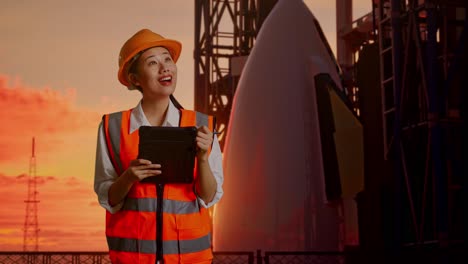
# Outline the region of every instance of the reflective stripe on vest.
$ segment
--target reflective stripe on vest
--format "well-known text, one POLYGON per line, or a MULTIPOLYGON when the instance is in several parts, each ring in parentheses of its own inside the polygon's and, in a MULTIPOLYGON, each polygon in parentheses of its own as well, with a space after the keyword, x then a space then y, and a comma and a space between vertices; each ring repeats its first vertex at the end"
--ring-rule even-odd
POLYGON ((122 112, 116 112, 118 113, 113 113, 109 115, 104 116, 103 120, 104 122, 104 129, 106 132, 106 136, 108 148, 111 155, 111 160, 113 163, 115 169, 119 176, 123 171, 123 167, 120 158, 115 158, 120 156, 120 139, 121 141, 120 132, 122 116, 122 112), (109 135, 111 133, 112 137, 109 135))
MULTIPOLYGON (((211 224, 207 209, 199 206, 198 201, 193 191, 194 184, 166 184, 162 205, 163 213, 163 252, 166 263, 177 261, 173 258, 179 254, 179 261, 183 259, 186 254, 191 253, 186 257, 193 258, 195 253, 199 255, 201 261, 211 259, 211 224)), ((137 182, 132 187, 128 194, 120 211, 114 214, 106 213, 106 234, 112 262, 132 263, 143 254, 156 254, 156 235, 154 231, 149 232, 149 227, 156 226, 157 201, 155 186, 151 184, 144 184, 137 182)), ((130 161, 137 158, 139 137, 138 139, 138 129, 131 134, 129 133, 131 110, 103 116, 103 121, 108 151, 116 172, 120 175, 128 168, 130 161)), ((181 114, 179 126, 206 126, 213 132, 214 122, 213 117, 192 111, 181 110, 181 114)))
MULTIPOLYGON (((200 211, 200 208, 197 200, 189 201, 178 201, 174 200, 164 199, 163 202, 163 213, 180 214, 185 214, 196 213, 200 211)), ((124 203, 122 210, 138 211, 143 212, 157 212, 156 198, 127 198, 124 203)))
MULTIPOLYGON (((193 253, 208 249, 211 245, 211 241, 210 234, 196 239, 188 240, 183 240, 179 241, 175 240, 169 240, 163 241, 163 250, 164 254, 182 254, 193 253)), ((108 237, 107 240, 110 250, 118 251, 133 252, 151 254, 156 252, 156 240, 142 240, 126 238, 122 238, 108 237)))

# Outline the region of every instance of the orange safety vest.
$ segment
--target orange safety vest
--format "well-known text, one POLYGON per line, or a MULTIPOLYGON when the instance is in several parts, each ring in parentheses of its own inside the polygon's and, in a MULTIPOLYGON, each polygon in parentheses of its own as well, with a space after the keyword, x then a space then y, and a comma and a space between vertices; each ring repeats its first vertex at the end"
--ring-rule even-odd
MULTIPOLYGON (((162 198, 162 251, 164 263, 211 263, 212 258, 211 239, 211 223, 209 214, 207 209, 200 205, 194 192, 194 184, 165 184, 162 198)), ((152 183, 143 183, 135 182, 126 197, 122 209, 114 214, 106 212, 106 235, 109 248, 109 252, 112 263, 156 263, 157 245, 157 186, 152 183)), ((106 141, 109 154, 114 167, 119 176, 129 167, 130 161, 137 158, 139 138, 138 130, 129 133, 131 110, 104 115, 103 120, 106 141)), ((214 122, 213 117, 198 112, 181 109, 180 127, 206 125, 213 132, 214 122)), ((194 170, 194 177, 196 180, 196 174, 194 170)))

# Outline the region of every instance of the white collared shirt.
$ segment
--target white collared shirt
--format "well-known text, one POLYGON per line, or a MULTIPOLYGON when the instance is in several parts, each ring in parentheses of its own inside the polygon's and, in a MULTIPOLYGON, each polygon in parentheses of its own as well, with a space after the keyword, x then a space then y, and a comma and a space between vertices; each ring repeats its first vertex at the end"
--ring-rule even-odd
MULTIPOLYGON (((101 122, 99 126, 98 133, 95 170, 94 189, 97 194, 100 205, 110 212, 114 213, 120 210, 124 203, 122 202, 112 207, 108 201, 108 193, 110 186, 114 183, 118 176, 111 162, 106 144, 106 140, 104 134, 104 130, 101 122)), ((216 135, 215 135, 211 151, 209 155, 209 164, 217 183, 217 188, 216 193, 212 201, 207 204, 199 197, 198 198, 199 203, 204 207, 207 208, 213 205, 219 201, 223 194, 222 186, 223 182, 222 157, 220 147, 216 135)), ((142 109, 141 102, 134 108, 132 110, 130 118, 130 134, 136 130, 141 126, 151 126, 142 109)), ((170 100, 166 118, 161 126, 178 126, 180 119, 180 112, 170 100)))

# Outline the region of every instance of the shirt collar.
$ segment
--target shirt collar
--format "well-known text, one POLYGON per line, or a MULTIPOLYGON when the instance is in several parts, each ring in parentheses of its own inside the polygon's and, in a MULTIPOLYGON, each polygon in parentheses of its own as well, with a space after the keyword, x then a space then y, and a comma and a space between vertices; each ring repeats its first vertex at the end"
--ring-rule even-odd
MULTIPOLYGON (((141 99, 136 107, 132 109, 130 120, 130 129, 129 133, 133 133, 136 130, 141 126, 151 126, 145 115, 141 105, 141 99)), ((167 113, 164 121, 162 126, 169 126, 171 127, 179 125, 180 115, 180 111, 175 107, 173 103, 169 99, 169 104, 167 113)))

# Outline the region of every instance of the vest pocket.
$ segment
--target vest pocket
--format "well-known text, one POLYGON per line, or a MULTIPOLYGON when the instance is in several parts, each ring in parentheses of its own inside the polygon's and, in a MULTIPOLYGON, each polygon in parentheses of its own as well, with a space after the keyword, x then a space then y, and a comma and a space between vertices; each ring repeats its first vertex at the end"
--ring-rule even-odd
POLYGON ((177 237, 177 248, 180 263, 209 263, 212 258, 211 245, 210 225, 208 212, 205 208, 201 208, 193 192, 192 185, 177 185, 169 184, 170 187, 180 187, 178 188, 167 188, 167 197, 165 211, 172 214, 175 221, 175 230, 177 237))
POLYGON ((113 215, 107 214, 106 227, 106 234, 108 237, 125 238, 140 238, 139 230, 140 226, 140 220, 142 217, 140 213, 136 211, 132 211, 122 210, 113 215))
POLYGON ((177 215, 176 218, 178 241, 178 245, 181 263, 203 263, 204 261, 208 261, 212 259, 211 244, 211 236, 208 223, 205 218, 207 212, 203 211, 191 214, 185 214, 177 215))

